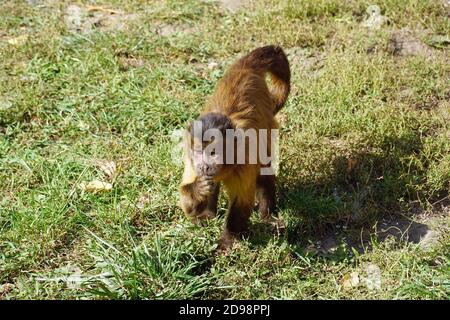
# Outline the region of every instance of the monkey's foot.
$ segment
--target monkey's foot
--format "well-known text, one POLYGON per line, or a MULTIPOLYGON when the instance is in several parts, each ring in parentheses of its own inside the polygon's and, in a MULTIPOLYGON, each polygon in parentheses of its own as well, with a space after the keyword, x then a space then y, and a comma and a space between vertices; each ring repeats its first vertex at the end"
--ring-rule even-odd
POLYGON ((235 241, 235 237, 231 236, 233 235, 225 234, 224 236, 223 234, 218 243, 218 245, 216 251, 217 254, 226 254, 232 247, 235 241))

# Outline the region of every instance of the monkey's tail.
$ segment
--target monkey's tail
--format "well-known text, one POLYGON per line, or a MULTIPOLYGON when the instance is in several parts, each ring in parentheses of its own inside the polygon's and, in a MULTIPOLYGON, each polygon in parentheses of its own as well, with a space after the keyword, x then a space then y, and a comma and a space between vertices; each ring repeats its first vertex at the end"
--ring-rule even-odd
POLYGON ((240 66, 244 68, 250 68, 262 74, 269 73, 272 79, 271 90, 270 89, 275 105, 274 115, 284 106, 290 91, 290 76, 291 78, 289 63, 286 55, 280 46, 269 45, 267 46, 261 47, 254 50, 239 60, 240 66))

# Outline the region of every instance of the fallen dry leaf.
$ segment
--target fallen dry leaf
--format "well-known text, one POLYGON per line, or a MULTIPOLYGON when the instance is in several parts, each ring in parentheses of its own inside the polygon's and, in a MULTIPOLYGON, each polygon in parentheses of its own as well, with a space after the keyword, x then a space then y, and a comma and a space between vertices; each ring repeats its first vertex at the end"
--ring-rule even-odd
POLYGON ((7 42, 12 45, 17 46, 23 45, 28 39, 28 35, 24 34, 25 35, 20 35, 20 36, 8 39, 7 42))
POLYGON ((356 272, 351 272, 350 274, 346 274, 341 280, 341 284, 344 290, 348 290, 350 289, 358 286, 360 282, 359 278, 359 274, 356 272))
POLYGON ((95 166, 97 166, 108 178, 112 179, 115 177, 116 169, 117 167, 115 162, 113 161, 106 160, 102 159, 98 159, 100 160, 95 160, 93 161, 95 166))
POLYGON ((112 186, 113 187, 111 183, 105 182, 98 180, 94 180, 90 182, 84 182, 80 183, 80 189, 84 191, 91 192, 95 192, 108 191, 112 190, 112 186))

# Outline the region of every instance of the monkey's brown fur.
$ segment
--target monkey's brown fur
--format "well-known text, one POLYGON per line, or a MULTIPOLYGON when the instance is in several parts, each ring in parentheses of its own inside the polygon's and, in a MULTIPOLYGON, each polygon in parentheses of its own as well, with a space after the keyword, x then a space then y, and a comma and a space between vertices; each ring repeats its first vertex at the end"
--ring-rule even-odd
MULTIPOLYGON (((270 137, 270 130, 278 128, 278 124, 275 118, 276 114, 286 102, 290 89, 290 73, 289 64, 285 54, 280 47, 272 46, 264 46, 256 49, 233 64, 218 83, 214 92, 200 116, 207 123, 212 123, 212 119, 222 119, 231 120, 232 127, 236 129, 267 129, 270 137), (270 90, 265 79, 266 73, 270 74, 272 82, 270 90)), ((263 218, 269 220, 275 208, 275 175, 260 175, 260 164, 238 164, 232 165, 226 164, 216 175, 197 174, 189 153, 191 146, 192 135, 188 132, 186 136, 185 168, 180 188, 181 206, 185 213, 196 220, 213 217, 216 213, 219 188, 219 183, 223 182, 229 197, 229 209, 224 230, 219 245, 219 249, 225 249, 230 247, 236 237, 247 230, 249 217, 253 208, 256 194, 259 205, 259 210, 263 218)), ((269 142, 268 147, 270 155, 272 150, 269 142)))

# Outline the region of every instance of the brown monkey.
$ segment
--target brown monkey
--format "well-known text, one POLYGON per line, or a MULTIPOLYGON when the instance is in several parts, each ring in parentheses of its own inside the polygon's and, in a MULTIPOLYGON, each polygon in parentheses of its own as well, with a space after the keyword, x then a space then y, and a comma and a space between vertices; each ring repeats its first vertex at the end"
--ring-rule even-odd
MULTIPOLYGON (((275 174, 261 174, 261 168, 271 165, 262 163, 258 157, 256 162, 250 161, 251 153, 249 149, 255 145, 244 137, 245 151, 236 148, 235 142, 230 149, 227 143, 232 139, 236 140, 236 136, 227 136, 227 131, 240 129, 244 131, 266 129, 268 136, 278 125, 275 116, 286 102, 290 89, 290 69, 286 55, 280 47, 272 46, 264 46, 256 49, 233 64, 218 83, 214 93, 196 122, 201 125, 201 131, 195 130, 195 126, 191 123, 185 137, 185 168, 180 188, 181 206, 186 215, 197 221, 214 217, 216 213, 219 185, 222 181, 229 197, 229 209, 224 230, 219 243, 219 250, 229 248, 235 238, 247 230, 249 217, 253 208, 256 194, 259 205, 259 210, 264 220, 271 221, 275 208, 275 174), (205 139, 204 133, 213 128, 225 138, 218 140, 216 136, 205 139), (219 156, 213 152, 207 153, 208 146, 213 147, 222 152, 219 156), (265 78, 267 72, 272 80, 269 88, 265 78), (239 156, 244 157, 244 162, 236 161, 239 156)), ((270 140, 257 134, 256 148, 265 148, 269 156, 272 152, 270 140), (260 145, 262 139, 266 143, 260 145)))

